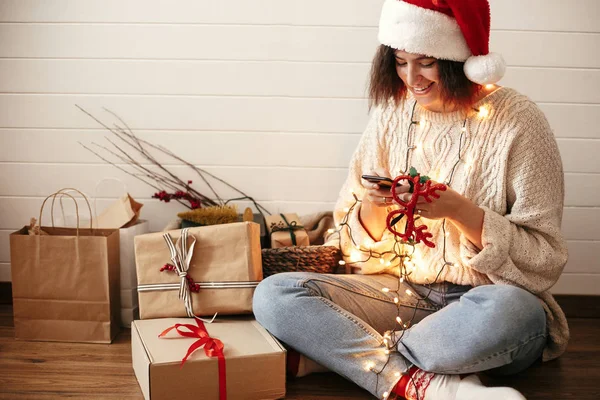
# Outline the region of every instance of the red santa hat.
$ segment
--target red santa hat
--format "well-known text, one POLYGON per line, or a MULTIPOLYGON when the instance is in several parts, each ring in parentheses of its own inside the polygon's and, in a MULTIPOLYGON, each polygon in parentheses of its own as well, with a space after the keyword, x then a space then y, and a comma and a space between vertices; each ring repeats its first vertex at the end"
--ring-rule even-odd
POLYGON ((422 54, 440 59, 465 62, 464 71, 468 79, 479 84, 489 84, 498 82, 505 73, 505 61, 499 53, 489 53, 490 17, 490 8, 487 0, 386 0, 383 6, 379 26, 378 39, 382 44, 411 53, 422 54))

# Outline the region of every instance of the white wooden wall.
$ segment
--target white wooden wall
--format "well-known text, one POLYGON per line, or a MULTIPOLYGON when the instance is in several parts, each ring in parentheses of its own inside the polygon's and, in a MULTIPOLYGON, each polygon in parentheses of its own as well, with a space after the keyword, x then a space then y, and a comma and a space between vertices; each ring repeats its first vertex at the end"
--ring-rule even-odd
MULTIPOLYGON (((301 214, 332 209, 350 157, 367 120, 365 92, 370 61, 376 46, 376 27, 382 0, 230 0, 226 1, 202 0, 0 0, 0 281, 10 280, 8 235, 38 213, 43 197, 62 187, 76 187, 93 195, 96 183, 105 176, 124 179, 132 196, 145 203, 143 214, 157 231, 180 209, 151 199, 152 189, 119 172, 83 149, 77 142, 107 144, 104 130, 74 107, 77 103, 108 122, 113 121, 101 108, 106 107, 120 115, 139 136, 172 149, 175 153, 225 179, 253 196, 273 212, 290 211, 301 214)), ((554 129, 564 161, 567 189, 563 228, 569 241, 570 261, 554 292, 600 295, 600 8, 599 0, 492 0, 492 50, 502 52, 510 67, 502 84, 513 87, 532 97, 546 113, 554 129)), ((118 185, 108 182, 100 188, 98 204, 100 208, 120 193, 118 185)), ((169 162, 179 176, 196 179, 182 167, 169 162)))

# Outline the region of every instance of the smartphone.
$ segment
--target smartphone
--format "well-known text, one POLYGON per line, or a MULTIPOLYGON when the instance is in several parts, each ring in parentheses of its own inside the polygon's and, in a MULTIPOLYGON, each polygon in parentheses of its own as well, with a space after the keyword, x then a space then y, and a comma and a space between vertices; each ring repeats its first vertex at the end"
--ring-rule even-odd
POLYGON ((377 184, 382 188, 391 188, 393 181, 391 178, 378 176, 368 175, 362 175, 362 179, 364 179, 372 183, 376 183, 377 184))

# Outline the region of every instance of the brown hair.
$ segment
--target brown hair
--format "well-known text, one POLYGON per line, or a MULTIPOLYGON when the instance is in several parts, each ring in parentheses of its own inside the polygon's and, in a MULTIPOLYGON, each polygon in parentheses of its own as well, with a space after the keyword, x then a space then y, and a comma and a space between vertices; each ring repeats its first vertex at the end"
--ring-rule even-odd
MULTIPOLYGON (((403 82, 397 74, 396 69, 395 49, 385 45, 380 45, 373 60, 370 76, 369 97, 369 107, 383 105, 390 102, 397 106, 405 98, 407 90, 403 82)), ((471 107, 477 94, 481 90, 481 86, 468 80, 463 71, 464 62, 459 62, 439 59, 437 60, 441 86, 441 97, 444 102, 465 109, 471 107)))

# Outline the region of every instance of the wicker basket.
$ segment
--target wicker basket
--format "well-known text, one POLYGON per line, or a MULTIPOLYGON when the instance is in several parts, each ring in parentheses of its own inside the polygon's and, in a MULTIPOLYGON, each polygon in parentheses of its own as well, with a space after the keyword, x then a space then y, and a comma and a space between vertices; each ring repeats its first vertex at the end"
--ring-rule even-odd
POLYGON ((268 249, 263 249, 262 253, 263 273, 264 277, 278 273, 285 272, 293 272, 297 271, 302 272, 335 273, 341 259, 341 253, 338 247, 332 246, 297 246, 268 249))

